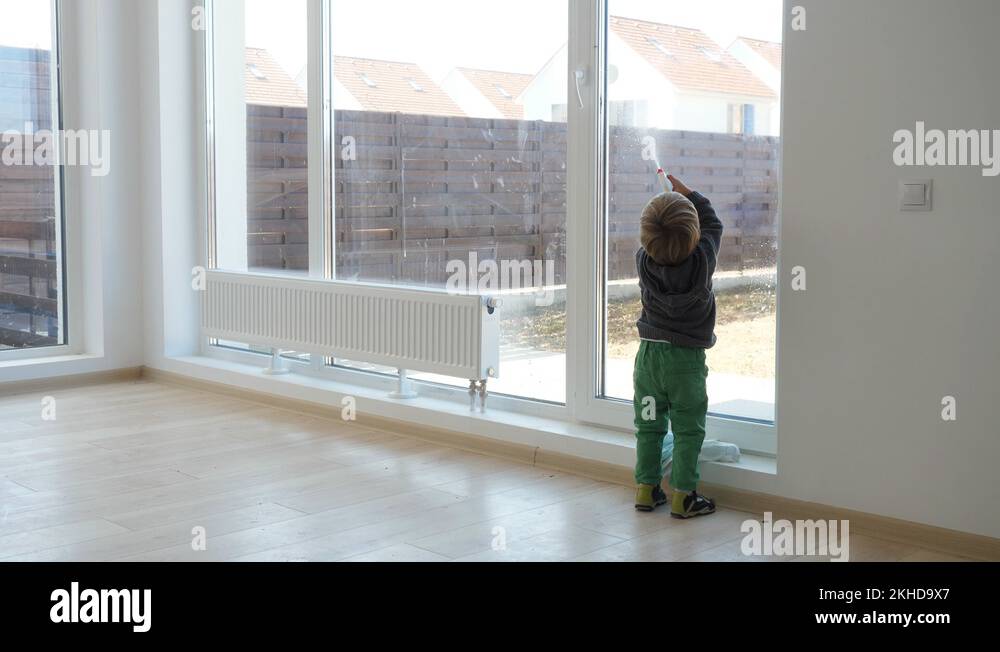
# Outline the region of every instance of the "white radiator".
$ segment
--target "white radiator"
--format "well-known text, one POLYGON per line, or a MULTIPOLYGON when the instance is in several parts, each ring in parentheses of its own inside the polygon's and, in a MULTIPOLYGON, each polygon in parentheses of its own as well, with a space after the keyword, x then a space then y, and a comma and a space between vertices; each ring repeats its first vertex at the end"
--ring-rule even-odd
POLYGON ((203 296, 202 327, 205 336, 277 349, 292 350, 478 381, 499 377, 499 327, 496 301, 480 295, 455 295, 436 291, 314 279, 209 271, 203 296))

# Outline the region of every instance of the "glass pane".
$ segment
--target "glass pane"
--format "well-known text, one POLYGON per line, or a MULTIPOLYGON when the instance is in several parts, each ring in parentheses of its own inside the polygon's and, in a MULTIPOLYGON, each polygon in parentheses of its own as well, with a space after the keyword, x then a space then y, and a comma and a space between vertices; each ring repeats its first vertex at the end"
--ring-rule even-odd
POLYGON ((777 245, 778 175, 782 7, 780 0, 688 0, 670 3, 609 0, 608 55, 608 231, 606 342, 604 365, 604 394, 609 397, 632 400, 632 364, 639 340, 635 324, 641 310, 634 255, 639 247, 639 216, 649 199, 661 190, 655 171, 661 166, 710 199, 726 227, 714 283, 717 302, 716 346, 708 351, 710 412, 717 414, 770 421, 774 414, 775 335, 775 265, 777 245))
MULTIPOLYGON (((48 0, 0 0, 0 126, 3 161, 0 165, 0 351, 66 344, 66 321, 64 316, 62 227, 59 195, 60 171, 54 156, 47 156, 43 143, 47 141, 57 149, 62 141, 54 118, 58 86, 52 46, 53 18, 48 0)), ((85 166, 92 161, 73 161, 85 166)))
MULTIPOLYGON (((555 402, 565 401, 565 226, 567 1, 510 0, 501 11, 489 3, 445 0, 429 5, 406 0, 332 1, 335 130, 335 242, 337 279, 503 294, 500 379, 490 382, 490 391, 555 402)), ((468 380, 415 376, 465 387, 468 380)))
MULTIPOLYGON (((227 340, 211 339, 209 345, 225 349, 258 354, 272 356, 272 351, 268 348, 241 342, 236 342, 227 340)), ((283 349, 280 357, 290 360, 301 362, 309 362, 311 358, 311 354, 283 349)))
POLYGON ((215 173, 216 177, 216 267, 229 270, 305 275, 309 267, 308 240, 307 137, 307 0, 246 0, 242 2, 217 2, 214 6, 213 40, 215 173))

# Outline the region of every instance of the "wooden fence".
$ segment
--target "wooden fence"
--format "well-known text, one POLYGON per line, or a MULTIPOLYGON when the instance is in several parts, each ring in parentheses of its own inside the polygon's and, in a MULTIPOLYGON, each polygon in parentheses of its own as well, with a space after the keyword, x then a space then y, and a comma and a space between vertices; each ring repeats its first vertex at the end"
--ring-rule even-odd
MULTIPOLYGON (((337 273, 340 278, 440 285, 446 281, 448 260, 467 260, 472 250, 482 259, 555 260, 557 283, 565 283, 566 165, 566 127, 563 123, 465 118, 356 111, 335 111, 335 182, 337 273)), ((638 245, 638 215, 657 188, 654 165, 640 156, 652 136, 663 165, 711 198, 726 226, 719 268, 730 271, 774 265, 777 203, 777 138, 613 127, 610 134, 608 231, 609 279, 634 278, 634 255, 638 245)), ((306 269, 307 265, 306 121, 304 109, 251 106, 249 110, 250 142, 250 265, 263 268, 306 269)))

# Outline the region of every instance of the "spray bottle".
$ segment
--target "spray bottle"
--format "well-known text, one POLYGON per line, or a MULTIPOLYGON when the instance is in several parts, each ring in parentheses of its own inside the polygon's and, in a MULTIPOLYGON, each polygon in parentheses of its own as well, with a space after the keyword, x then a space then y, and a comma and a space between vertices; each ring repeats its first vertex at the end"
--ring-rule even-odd
POLYGON ((671 182, 667 176, 663 168, 658 168, 656 172, 658 179, 663 190, 663 192, 668 192, 668 193, 673 191, 673 187, 671 182))

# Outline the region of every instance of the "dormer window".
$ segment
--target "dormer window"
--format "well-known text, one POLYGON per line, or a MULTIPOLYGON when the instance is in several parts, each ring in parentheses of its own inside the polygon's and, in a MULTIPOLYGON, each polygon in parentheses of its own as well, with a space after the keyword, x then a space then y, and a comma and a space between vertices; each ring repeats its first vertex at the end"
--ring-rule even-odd
POLYGON ((502 97, 506 99, 513 99, 513 97, 505 88, 498 84, 495 84, 495 88, 502 97))
POLYGON ((376 88, 377 84, 369 77, 364 73, 359 73, 359 76, 366 85, 371 88, 376 88))
POLYGON ((424 92, 424 88, 413 78, 406 78, 406 80, 413 90, 417 92, 424 92))
POLYGON ((259 67, 252 63, 247 65, 249 72, 257 79, 262 80, 267 80, 266 76, 259 68, 259 67))
POLYGON ((723 59, 721 54, 717 51, 706 48, 699 48, 702 53, 711 61, 715 63, 723 63, 723 59))
POLYGON ((657 49, 661 53, 665 56, 670 57, 674 57, 673 53, 664 46, 660 41, 655 38, 651 37, 647 37, 647 42, 657 49))

